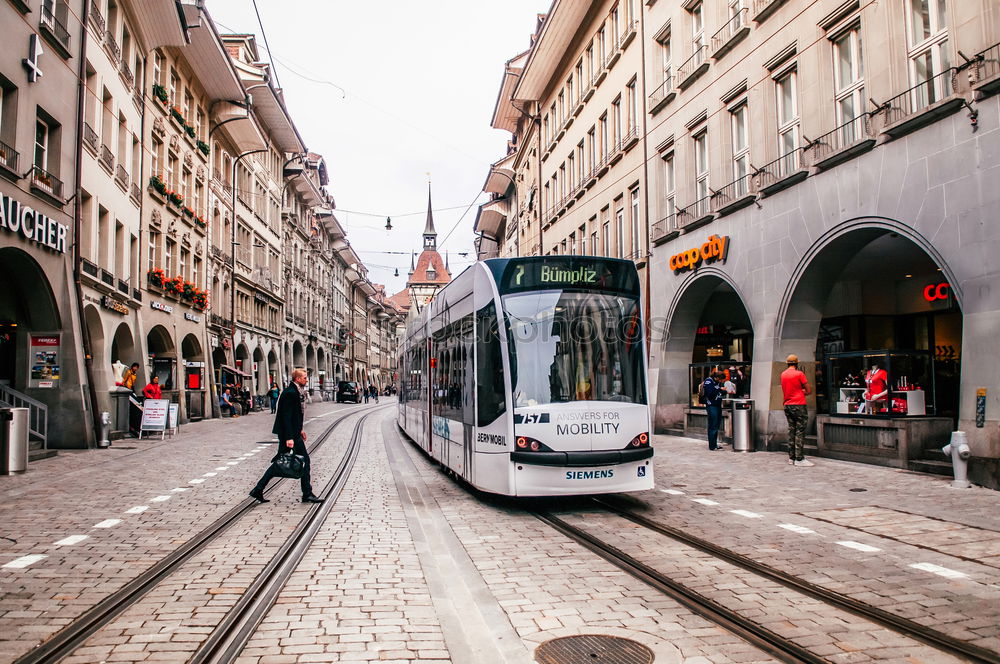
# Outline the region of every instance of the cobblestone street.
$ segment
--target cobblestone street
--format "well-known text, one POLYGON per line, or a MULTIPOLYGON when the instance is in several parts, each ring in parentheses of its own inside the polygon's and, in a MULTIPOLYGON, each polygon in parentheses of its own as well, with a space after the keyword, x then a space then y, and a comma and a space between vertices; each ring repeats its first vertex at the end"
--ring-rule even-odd
MULTIPOLYGON (((398 433, 391 401, 388 408, 317 403, 307 411, 307 430, 313 439, 343 414, 375 412, 364 423, 356 466, 308 550, 245 645, 238 661, 253 664, 332 661, 530 663, 538 646, 558 637, 593 634, 625 638, 647 647, 657 662, 713 663, 774 661, 771 655, 559 534, 533 515, 541 506, 735 611, 752 617, 830 662, 957 662, 930 646, 793 592, 637 526, 582 500, 511 500, 474 493, 448 476, 398 433)), ((643 515, 847 596, 869 603, 994 653, 1000 650, 1000 493, 979 488, 952 490, 947 478, 824 459, 811 468, 788 466, 783 454, 710 453, 703 441, 658 435, 655 439, 656 489, 623 499, 643 515)), ((186 425, 173 440, 120 440, 110 449, 71 453, 32 463, 27 474, 0 478, 5 498, 0 515, 7 525, 0 553, 0 660, 12 662, 139 575, 241 502, 273 453, 269 414, 186 425)), ((264 568, 308 507, 299 503, 298 486, 286 481, 186 564, 87 639, 65 662, 187 661, 264 568)), ((335 470, 357 418, 349 417, 313 455, 313 485, 322 486, 335 470)))

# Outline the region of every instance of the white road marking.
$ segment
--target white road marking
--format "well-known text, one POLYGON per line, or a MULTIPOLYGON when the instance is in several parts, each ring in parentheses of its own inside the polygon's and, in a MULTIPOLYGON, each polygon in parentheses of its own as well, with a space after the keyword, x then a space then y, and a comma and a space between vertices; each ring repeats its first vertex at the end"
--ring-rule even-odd
POLYGON ((161 495, 151 499, 151 502, 163 502, 168 500, 172 497, 168 495, 161 495))
POLYGON ((207 477, 213 477, 217 475, 217 473, 215 472, 207 472, 202 476, 207 477))
POLYGON ((147 510, 149 506, 135 506, 126 511, 125 513, 130 514, 138 514, 143 512, 147 510))
POLYGON ((193 479, 189 480, 190 485, 191 484, 199 484, 205 482, 205 479, 201 478, 196 478, 198 479, 193 479))
POLYGON ((121 523, 122 519, 107 519, 98 523, 93 526, 93 528, 110 528, 115 526, 121 523))
POLYGON ((66 546, 76 544, 85 540, 90 537, 87 535, 73 535, 65 538, 54 543, 54 546, 66 546))
POLYGON ((793 524, 779 524, 779 527, 796 533, 803 534, 816 534, 815 531, 805 527, 793 524))
POLYGON ((239 461, 229 461, 231 462, 227 462, 228 467, 229 466, 233 466, 236 465, 241 462, 239 461))
POLYGON ((737 515, 743 516, 747 518, 762 518, 762 515, 757 513, 746 510, 731 510, 730 512, 737 515))
POLYGON ((929 563, 919 563, 915 564, 911 564, 910 567, 924 571, 930 572, 951 579, 968 578, 968 575, 960 572, 929 563))
POLYGON ((178 493, 183 492, 189 490, 186 488, 182 488, 178 487, 170 490, 173 493, 178 493))
POLYGON ((216 471, 225 471, 229 469, 228 466, 223 466, 215 468, 216 471))
POLYGON ((671 489, 661 489, 661 492, 672 495, 684 495, 684 492, 679 490, 671 489))
POLYGON ((23 556, 1 566, 4 568, 24 568, 47 557, 46 555, 40 554, 32 554, 23 556))
POLYGON ((877 552, 882 550, 880 548, 852 541, 838 541, 837 544, 848 548, 864 552, 877 552))
POLYGON ((714 506, 720 503, 713 501, 709 499, 701 498, 696 498, 692 501, 707 506, 714 506))

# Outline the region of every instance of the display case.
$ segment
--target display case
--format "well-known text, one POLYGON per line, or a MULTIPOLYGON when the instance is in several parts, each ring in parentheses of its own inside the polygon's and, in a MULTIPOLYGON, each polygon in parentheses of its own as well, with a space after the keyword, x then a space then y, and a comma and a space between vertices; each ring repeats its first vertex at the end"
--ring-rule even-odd
POLYGON ((934 387, 933 356, 925 351, 872 350, 854 352, 832 353, 827 358, 827 386, 831 401, 831 415, 886 417, 901 417, 934 415, 934 387))

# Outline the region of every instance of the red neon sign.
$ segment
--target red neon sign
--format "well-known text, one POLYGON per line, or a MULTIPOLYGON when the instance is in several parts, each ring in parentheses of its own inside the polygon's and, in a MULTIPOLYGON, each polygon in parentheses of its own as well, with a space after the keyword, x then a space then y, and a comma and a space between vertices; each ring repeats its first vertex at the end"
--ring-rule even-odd
POLYGON ((923 297, 928 302, 933 302, 937 300, 947 300, 950 296, 950 285, 947 283, 939 283, 937 284, 929 284, 923 288, 923 297))

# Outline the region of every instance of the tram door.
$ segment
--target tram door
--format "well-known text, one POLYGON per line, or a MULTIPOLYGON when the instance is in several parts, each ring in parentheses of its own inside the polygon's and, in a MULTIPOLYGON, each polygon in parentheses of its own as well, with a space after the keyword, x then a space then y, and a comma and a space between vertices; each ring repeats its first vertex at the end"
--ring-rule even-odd
POLYGON ((469 472, 472 440, 472 371, 468 364, 472 356, 473 330, 472 316, 470 315, 443 328, 434 335, 432 340, 431 405, 433 441, 438 448, 434 456, 460 476, 467 478, 469 472))

